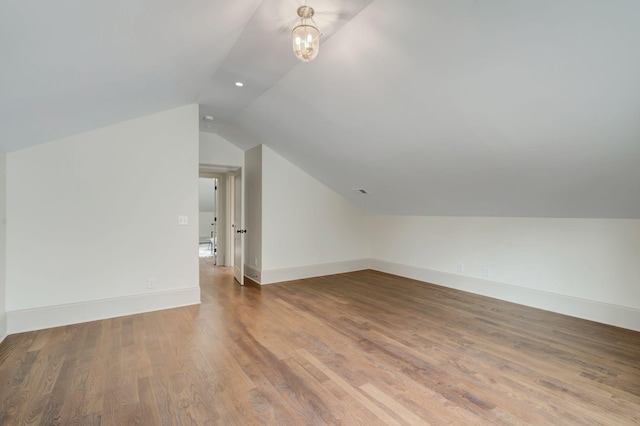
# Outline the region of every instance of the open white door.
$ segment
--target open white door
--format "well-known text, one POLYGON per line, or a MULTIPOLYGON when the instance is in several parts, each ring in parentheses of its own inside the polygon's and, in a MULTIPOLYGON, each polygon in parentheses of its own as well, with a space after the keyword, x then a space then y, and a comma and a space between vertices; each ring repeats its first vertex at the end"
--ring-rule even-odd
POLYGON ((242 177, 242 168, 233 175, 234 207, 233 219, 234 245, 234 276, 240 285, 244 285, 244 236, 246 231, 244 229, 244 183, 242 177))

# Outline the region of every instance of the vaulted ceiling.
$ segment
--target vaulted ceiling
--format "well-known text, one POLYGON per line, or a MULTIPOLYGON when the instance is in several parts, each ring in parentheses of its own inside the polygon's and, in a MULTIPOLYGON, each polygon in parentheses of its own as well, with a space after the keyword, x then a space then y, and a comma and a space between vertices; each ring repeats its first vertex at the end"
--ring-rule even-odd
POLYGON ((213 122, 201 121, 201 131, 217 133, 244 150, 262 142, 367 211, 378 214, 567 217, 640 218, 640 3, 636 0, 543 0, 532 2, 459 0, 308 0, 323 35, 318 59, 301 64, 291 53, 290 29, 296 22, 296 10, 305 0, 115 0, 107 2, 29 0, 0 3, 0 150, 9 151, 197 101, 201 106, 201 116, 212 115, 213 122), (364 187, 368 195, 352 191, 364 187))

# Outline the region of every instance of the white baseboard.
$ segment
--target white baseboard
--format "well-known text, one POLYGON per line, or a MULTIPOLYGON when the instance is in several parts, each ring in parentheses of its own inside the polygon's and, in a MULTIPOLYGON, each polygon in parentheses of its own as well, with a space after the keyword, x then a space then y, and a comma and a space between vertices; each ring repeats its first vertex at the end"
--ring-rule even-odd
POLYGON ((342 273, 358 271, 370 268, 370 259, 359 259, 347 261, 309 265, 297 267, 266 270, 262 270, 260 276, 259 284, 270 284, 280 282, 342 273))
POLYGON ((244 274, 252 280, 256 282, 256 283, 260 283, 261 281, 261 271, 258 269, 251 266, 247 264, 245 264, 244 274))
POLYGON ((568 296, 465 276, 374 259, 371 259, 371 269, 438 285, 494 298, 549 311, 620 327, 633 330, 640 331, 640 310, 622 306, 568 296))
POLYGON ((11 334, 79 323, 167 309, 196 304, 200 304, 200 287, 189 287, 187 288, 179 289, 122 297, 83 302, 29 309, 19 310, 7 312, 7 332, 11 334))
POLYGON ((8 314, 4 313, 0 316, 0 343, 6 338, 8 334, 7 319, 7 315, 8 314))

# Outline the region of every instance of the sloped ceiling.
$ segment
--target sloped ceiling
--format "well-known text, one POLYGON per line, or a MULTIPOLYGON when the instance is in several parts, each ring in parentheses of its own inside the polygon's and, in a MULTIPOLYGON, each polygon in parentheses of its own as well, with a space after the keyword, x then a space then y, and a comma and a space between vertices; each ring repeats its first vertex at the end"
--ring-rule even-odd
POLYGON ((28 2, 3 2, 0 6, 0 144, 7 151, 192 102, 201 103, 201 115, 213 115, 213 123, 201 121, 201 130, 218 133, 244 150, 262 142, 366 210, 377 214, 564 217, 640 218, 640 3, 636 0, 544 0, 532 2, 456 0, 320 0, 308 3, 317 10, 316 20, 323 33, 320 55, 312 63, 299 63, 290 52, 289 30, 295 22, 295 10, 304 1, 282 0, 246 1, 152 0, 97 2, 39 0, 28 2), (366 188, 368 195, 357 194, 352 188, 366 188), (244 88, 234 87, 234 81, 244 81, 244 88))

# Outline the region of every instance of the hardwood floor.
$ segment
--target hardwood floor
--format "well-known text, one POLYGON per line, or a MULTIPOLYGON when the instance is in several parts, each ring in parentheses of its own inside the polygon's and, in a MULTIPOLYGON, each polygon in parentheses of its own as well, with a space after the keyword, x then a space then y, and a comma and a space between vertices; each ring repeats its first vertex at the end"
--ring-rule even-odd
POLYGON ((235 285, 229 269, 212 267, 210 258, 201 260, 202 305, 12 335, 0 345, 0 425, 42 425, 144 425, 213 424, 230 425, 281 424, 285 425, 464 424, 588 424, 615 425, 640 424, 640 333, 599 324, 469 294, 372 271, 365 271, 254 288, 235 285))

